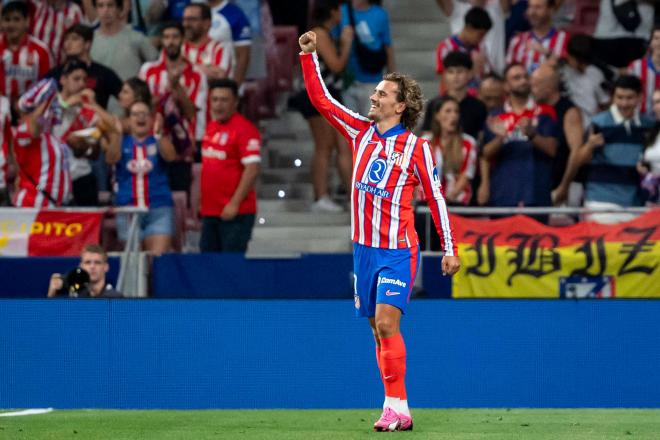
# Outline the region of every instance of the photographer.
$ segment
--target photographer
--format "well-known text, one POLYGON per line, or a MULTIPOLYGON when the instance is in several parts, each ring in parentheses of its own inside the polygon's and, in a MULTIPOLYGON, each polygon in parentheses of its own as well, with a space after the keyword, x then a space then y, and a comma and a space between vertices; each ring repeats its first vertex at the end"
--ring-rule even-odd
POLYGON ((122 294, 114 289, 112 285, 106 282, 106 274, 109 269, 107 252, 100 246, 93 244, 88 244, 82 250, 79 268, 75 269, 64 277, 58 273, 52 274, 47 295, 49 298, 65 296, 74 297, 105 298, 121 298, 122 294), (64 285, 69 283, 69 287, 64 285))

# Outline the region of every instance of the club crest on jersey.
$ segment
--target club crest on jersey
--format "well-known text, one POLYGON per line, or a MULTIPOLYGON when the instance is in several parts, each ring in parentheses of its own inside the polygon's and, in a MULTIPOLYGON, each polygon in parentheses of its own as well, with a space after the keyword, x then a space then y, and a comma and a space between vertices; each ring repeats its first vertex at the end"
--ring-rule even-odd
POLYGON ((368 173, 368 179, 370 183, 377 184, 381 182, 385 175, 387 168, 387 164, 385 160, 381 158, 374 160, 371 166, 368 173))
POLYGON ((403 153, 401 152, 393 152, 388 159, 388 163, 396 165, 400 167, 402 166, 403 158, 403 153))
POLYGON ((433 169, 432 178, 432 182, 433 186, 440 188, 441 183, 437 167, 434 167, 433 169))
POLYGON ((149 159, 146 158, 142 159, 133 159, 129 161, 126 166, 129 172, 136 174, 148 174, 153 168, 153 163, 149 159))

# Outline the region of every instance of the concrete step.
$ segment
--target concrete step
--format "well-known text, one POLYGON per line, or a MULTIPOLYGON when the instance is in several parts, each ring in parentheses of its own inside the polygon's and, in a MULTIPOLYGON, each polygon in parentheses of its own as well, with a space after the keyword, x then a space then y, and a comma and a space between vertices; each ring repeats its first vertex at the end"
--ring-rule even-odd
POLYGON ((298 199, 284 199, 263 199, 258 200, 257 205, 258 212, 263 216, 269 214, 274 214, 286 212, 289 213, 306 212, 310 212, 311 201, 298 199))
POLYGON ((276 227, 291 226, 315 227, 324 226, 345 226, 350 225, 350 216, 349 212, 337 213, 295 212, 264 212, 260 209, 257 215, 258 224, 264 226, 276 227))
POLYGON ((310 239, 306 240, 290 239, 252 239, 248 245, 247 258, 273 258, 282 257, 280 258, 292 257, 307 253, 348 253, 352 252, 352 242, 348 237, 344 239, 310 239))
POLYGON ((287 168, 285 169, 266 169, 261 171, 259 180, 261 184, 284 183, 307 183, 311 182, 311 177, 309 169, 296 168, 292 169, 287 168))
POLYGON ((266 121, 262 125, 263 132, 267 133, 268 137, 274 139, 287 139, 300 137, 311 136, 309 127, 306 121, 298 111, 284 111, 278 118, 266 121))
POLYGON ((304 151, 284 152, 273 150, 268 152, 268 156, 267 161, 263 161, 271 168, 310 168, 313 156, 313 151, 304 151))
POLYGON ((260 183, 257 187, 257 196, 259 200, 270 199, 280 199, 284 198, 293 199, 299 199, 313 201, 314 197, 314 192, 311 183, 269 183, 271 184, 260 183))
POLYGON ((450 35, 450 31, 448 22, 428 21, 424 16, 423 21, 409 22, 396 21, 398 22, 392 22, 391 27, 392 38, 395 52, 395 56, 404 51, 411 50, 435 50, 439 42, 450 35))
POLYGON ((437 76, 435 70, 435 50, 408 50, 410 51, 399 52, 396 56, 395 60, 398 71, 410 75, 418 81, 428 81, 436 79, 437 76))
POLYGON ((417 21, 422 17, 425 19, 442 20, 446 20, 445 16, 433 0, 383 0, 383 6, 387 11, 392 22, 405 21, 417 21))
POLYGON ((265 224, 261 225, 258 221, 253 230, 253 239, 259 239, 274 240, 279 239, 302 240, 331 239, 350 239, 350 225, 330 225, 322 227, 315 226, 269 226, 265 224))
POLYGON ((314 152, 314 143, 310 135, 308 136, 299 138, 281 139, 270 139, 265 145, 265 149, 271 152, 275 152, 283 154, 290 154, 298 152, 314 152))

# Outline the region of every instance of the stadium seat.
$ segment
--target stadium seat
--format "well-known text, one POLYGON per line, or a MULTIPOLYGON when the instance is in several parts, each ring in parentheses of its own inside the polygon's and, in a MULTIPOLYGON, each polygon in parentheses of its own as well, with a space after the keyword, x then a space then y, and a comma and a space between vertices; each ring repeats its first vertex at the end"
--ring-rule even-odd
POLYGON ((599 14, 599 0, 576 0, 574 22, 565 29, 572 35, 579 33, 582 33, 592 35, 595 29, 599 14))

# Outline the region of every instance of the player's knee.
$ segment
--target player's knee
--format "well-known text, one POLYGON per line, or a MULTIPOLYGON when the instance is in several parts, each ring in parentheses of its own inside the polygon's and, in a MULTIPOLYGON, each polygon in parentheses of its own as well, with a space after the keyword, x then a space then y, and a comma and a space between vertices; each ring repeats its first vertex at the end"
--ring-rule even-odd
POLYGON ((398 331, 397 325, 395 320, 388 317, 376 318, 376 328, 377 334, 379 338, 385 338, 390 337, 397 333, 398 331))

